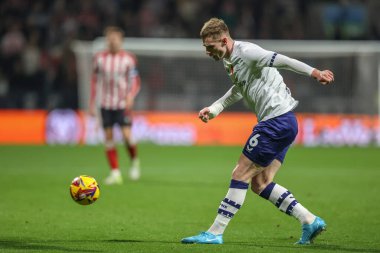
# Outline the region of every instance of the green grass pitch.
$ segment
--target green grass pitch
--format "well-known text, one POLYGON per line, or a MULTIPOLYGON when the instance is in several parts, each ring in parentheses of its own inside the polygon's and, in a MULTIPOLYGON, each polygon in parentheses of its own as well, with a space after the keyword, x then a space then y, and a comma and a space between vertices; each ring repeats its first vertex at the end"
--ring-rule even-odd
MULTIPOLYGON (((310 148, 292 147, 288 153, 285 163, 274 180, 289 189, 303 205, 326 220, 328 228, 312 245, 304 247, 293 245, 300 235, 300 225, 296 220, 277 210, 272 204, 249 192, 243 207, 231 222, 224 236, 225 245, 183 245, 179 242, 182 237, 193 235, 208 228, 215 218, 217 208, 228 188, 231 171, 241 151, 241 147, 164 147, 145 144, 139 148, 142 167, 142 179, 137 182, 126 181, 123 186, 102 186, 102 179, 109 173, 102 147, 68 146, 0 146, 0 252, 217 252, 308 252, 312 253, 343 252, 380 252, 380 171, 379 148, 310 148), (101 196, 97 202, 89 206, 81 206, 72 201, 69 194, 69 186, 72 179, 81 174, 93 175, 101 185, 101 196)), ((120 163, 125 176, 128 162, 124 149, 119 146, 120 163)))

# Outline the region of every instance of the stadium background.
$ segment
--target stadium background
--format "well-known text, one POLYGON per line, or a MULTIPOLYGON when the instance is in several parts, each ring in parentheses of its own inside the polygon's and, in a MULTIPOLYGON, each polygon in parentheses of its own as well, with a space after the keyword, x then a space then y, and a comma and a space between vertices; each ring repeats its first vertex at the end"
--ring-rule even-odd
MULTIPOLYGON (((58 0, 1 0, 0 5, 0 191, 0 252, 233 252, 305 252, 292 244, 299 237, 299 227, 293 219, 287 219, 270 205, 251 194, 244 207, 235 218, 224 238, 227 243, 221 247, 185 246, 178 243, 180 238, 205 229, 215 216, 215 209, 225 193, 232 167, 256 119, 240 102, 205 126, 197 118, 197 111, 225 93, 230 83, 222 67, 206 57, 198 37, 200 26, 210 17, 217 16, 226 20, 234 38, 254 41, 265 48, 292 56, 314 66, 333 70, 336 76, 334 86, 322 87, 312 79, 286 71, 281 71, 293 94, 301 102, 296 111, 300 122, 300 134, 276 180, 289 187, 304 204, 327 220, 330 229, 308 251, 317 252, 380 252, 378 177, 380 134, 379 114, 380 60, 380 0, 344 0, 338 1, 282 0, 207 0, 203 1, 183 0, 88 0, 80 1, 58 0), (143 87, 136 101, 134 136, 140 141, 139 150, 142 167, 142 178, 138 183, 127 180, 125 185, 118 187, 101 187, 101 198, 93 205, 83 208, 73 203, 68 194, 69 183, 76 175, 89 174, 101 181, 109 171, 103 154, 102 135, 95 119, 86 115, 92 54, 103 46, 102 31, 108 25, 120 25, 126 32, 125 48, 137 54, 143 87)), ((120 164, 124 175, 129 162, 119 144, 120 164)), ((116 127, 115 132, 119 141, 121 137, 116 127)))
MULTIPOLYGON (((0 143, 81 143, 96 144, 102 142, 102 134, 96 126, 96 119, 92 119, 81 113, 87 110, 92 55, 104 45, 101 37, 104 28, 110 24, 122 26, 126 34, 125 47, 137 54, 142 82, 142 89, 136 101, 136 123, 134 132, 137 140, 169 145, 216 144, 237 145, 244 141, 256 119, 247 113, 239 123, 228 125, 229 114, 221 118, 219 126, 203 127, 191 120, 195 112, 224 94, 230 84, 220 64, 212 64, 205 55, 198 39, 199 29, 208 17, 217 16, 225 18, 234 38, 253 40, 265 48, 289 55, 317 67, 333 69, 336 75, 335 85, 328 88, 316 85, 315 81, 286 71, 282 73, 293 94, 301 103, 296 112, 318 114, 317 118, 300 115, 300 128, 307 136, 299 135, 297 143, 305 145, 368 145, 380 143, 378 128, 380 72, 379 53, 380 22, 378 17, 379 1, 233 1, 229 0, 199 1, 109 1, 32 1, 10 0, 0 2, 1 21, 0 28, 1 39, 0 68, 0 108, 1 128, 0 143), (36 128, 20 126, 19 122, 27 120, 36 128), (235 126, 246 126, 237 132, 235 126), (352 135, 350 129, 359 134, 352 135), (341 114, 352 116, 347 118, 341 114)), ((227 110, 233 112, 248 112, 243 103, 238 103, 227 110)))

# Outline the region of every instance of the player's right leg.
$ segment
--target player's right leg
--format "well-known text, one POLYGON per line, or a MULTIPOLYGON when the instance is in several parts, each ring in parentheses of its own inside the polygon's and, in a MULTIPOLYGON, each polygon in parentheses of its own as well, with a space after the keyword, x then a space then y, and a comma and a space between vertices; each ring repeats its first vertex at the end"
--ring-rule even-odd
POLYGON ((241 207, 243 205, 246 194, 251 178, 262 170, 264 168, 258 167, 243 154, 241 154, 238 163, 235 168, 232 174, 232 178, 229 189, 224 199, 222 200, 218 209, 218 213, 214 221, 214 222, 208 230, 197 235, 181 239, 181 243, 215 244, 223 244, 223 239, 222 237, 225 230, 231 220, 241 207))
POLYGON ((111 170, 109 176, 105 179, 104 183, 108 185, 115 184, 122 184, 122 177, 119 169, 118 162, 118 158, 117 151, 115 143, 113 139, 113 126, 115 123, 115 114, 113 110, 109 110, 101 107, 100 113, 101 111, 102 125, 104 130, 105 140, 105 151, 108 162, 111 170))
POLYGON ((124 183, 119 169, 118 162, 118 158, 116 146, 113 140, 113 131, 112 127, 106 127, 105 129, 104 127, 105 139, 105 151, 108 162, 111 170, 109 176, 103 182, 107 185, 120 184, 124 183))

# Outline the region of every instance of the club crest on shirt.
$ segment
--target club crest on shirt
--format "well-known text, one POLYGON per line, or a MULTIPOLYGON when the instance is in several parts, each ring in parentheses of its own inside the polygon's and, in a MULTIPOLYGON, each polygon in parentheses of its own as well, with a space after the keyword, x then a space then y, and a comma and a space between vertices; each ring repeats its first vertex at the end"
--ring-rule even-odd
POLYGON ((233 61, 234 62, 225 61, 226 64, 225 65, 226 73, 227 71, 228 75, 232 76, 237 73, 236 69, 237 68, 233 67, 241 63, 242 61, 242 59, 238 58, 233 61))

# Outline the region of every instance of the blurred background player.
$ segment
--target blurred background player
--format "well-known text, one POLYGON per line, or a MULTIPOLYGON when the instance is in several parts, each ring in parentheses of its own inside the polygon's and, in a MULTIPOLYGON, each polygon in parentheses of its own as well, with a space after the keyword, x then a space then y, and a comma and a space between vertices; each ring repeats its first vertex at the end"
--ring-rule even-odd
POLYGON ((281 166, 289 147, 295 139, 298 132, 298 126, 296 118, 292 111, 298 104, 291 94, 277 68, 287 69, 314 78, 323 84, 329 84, 335 79, 332 72, 328 70, 321 71, 297 60, 288 57, 262 48, 252 43, 240 41, 234 41, 230 36, 228 27, 222 19, 212 18, 204 24, 200 34, 207 54, 216 61, 223 60, 224 67, 230 77, 233 84, 231 89, 225 95, 208 107, 203 108, 199 113, 199 118, 206 123, 220 113, 227 107, 238 101, 243 99, 251 110, 256 114, 258 121, 246 143, 236 166, 233 171, 230 186, 226 196, 221 202, 216 219, 208 231, 182 239, 182 243, 223 244, 222 236, 228 224, 243 204, 250 183, 252 192, 273 203, 280 210, 298 219, 302 225, 302 234, 298 244, 310 244, 316 236, 326 228, 326 223, 301 205, 289 190, 273 182, 274 177, 281 166))
POLYGON ((132 116, 131 111, 133 106, 134 100, 140 89, 140 78, 136 67, 137 63, 136 58, 133 54, 122 49, 124 32, 119 28, 112 26, 105 28, 105 33, 107 49, 96 54, 94 58, 93 73, 91 82, 90 115, 95 116, 97 113, 97 100, 100 105, 100 113, 105 135, 105 150, 107 159, 111 169, 111 173, 105 180, 104 184, 122 184, 123 180, 119 168, 117 151, 113 136, 113 128, 114 124, 119 124, 122 129, 125 145, 131 161, 131 166, 129 171, 129 175, 132 180, 137 180, 140 176, 140 164, 137 154, 137 145, 133 142, 131 134, 132 116))

